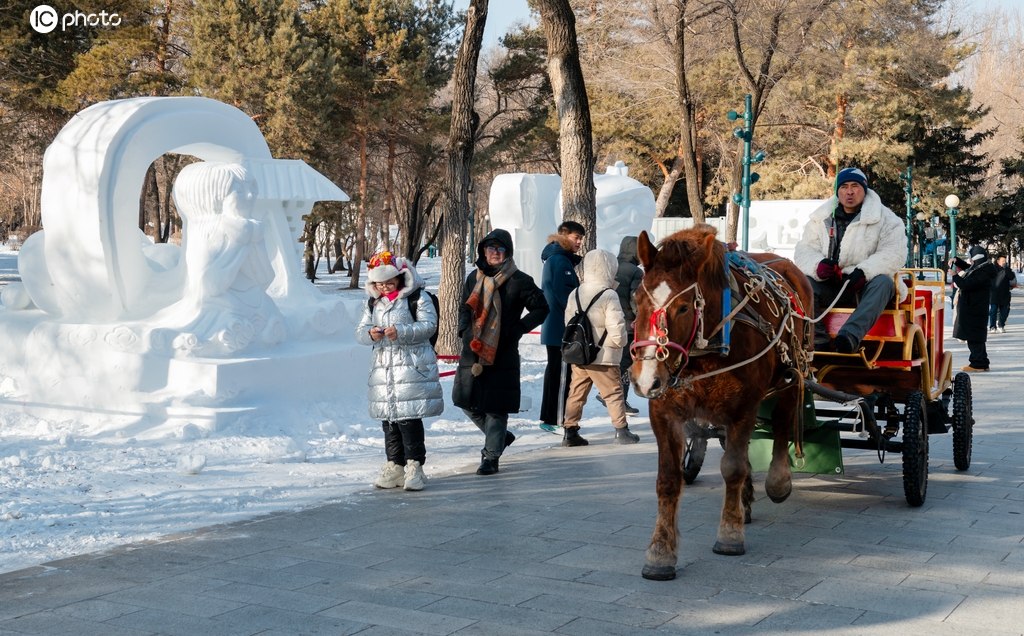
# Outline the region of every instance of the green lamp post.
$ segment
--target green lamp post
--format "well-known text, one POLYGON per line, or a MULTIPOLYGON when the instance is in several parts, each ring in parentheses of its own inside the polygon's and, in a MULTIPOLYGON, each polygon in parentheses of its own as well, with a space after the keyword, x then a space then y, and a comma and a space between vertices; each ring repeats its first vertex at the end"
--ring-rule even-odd
POLYGON ((906 267, 913 267, 913 244, 912 240, 913 230, 913 219, 914 217, 913 206, 919 202, 918 198, 913 196, 913 175, 911 166, 907 166, 906 173, 898 176, 905 183, 904 188, 906 203, 906 212, 905 216, 908 247, 908 251, 906 267))
MULTIPOLYGON (((749 224, 750 186, 758 181, 760 176, 757 172, 752 173, 750 167, 752 163, 760 163, 767 157, 763 151, 759 151, 751 157, 751 148, 753 128, 752 117, 752 96, 748 93, 745 97, 745 109, 742 114, 744 123, 744 127, 736 127, 733 132, 733 136, 744 141, 744 151, 742 160, 743 172, 741 192, 734 194, 732 198, 733 202, 741 208, 743 230, 742 251, 749 251, 749 224)), ((729 111, 727 116, 730 121, 735 121, 741 116, 735 111, 729 111)))
POLYGON ((950 222, 950 258, 956 258, 957 254, 956 219, 959 213, 958 207, 960 203, 959 197, 955 194, 951 194, 946 197, 944 202, 946 206, 950 222))

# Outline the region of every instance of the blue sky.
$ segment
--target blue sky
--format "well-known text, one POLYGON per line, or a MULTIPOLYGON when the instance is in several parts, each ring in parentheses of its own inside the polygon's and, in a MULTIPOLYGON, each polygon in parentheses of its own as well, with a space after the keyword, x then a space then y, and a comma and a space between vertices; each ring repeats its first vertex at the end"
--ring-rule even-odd
MULTIPOLYGON (((497 43, 499 37, 505 33, 514 22, 529 20, 530 14, 526 0, 490 0, 487 24, 485 28, 484 46, 488 47, 497 43)), ((1024 9, 1024 0, 960 0, 977 10, 996 7, 1024 9)), ((469 5, 469 0, 454 0, 454 4, 457 9, 466 9, 469 5)))

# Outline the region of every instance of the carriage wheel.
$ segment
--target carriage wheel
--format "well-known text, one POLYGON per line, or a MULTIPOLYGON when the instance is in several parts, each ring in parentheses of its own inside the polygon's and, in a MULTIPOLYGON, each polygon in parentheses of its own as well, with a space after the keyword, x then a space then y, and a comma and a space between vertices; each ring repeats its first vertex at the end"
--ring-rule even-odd
POLYGON ((695 435, 688 438, 682 460, 682 469, 684 481, 687 485, 691 485, 696 479, 702 467, 706 453, 708 441, 706 437, 695 435))
POLYGON ((916 507, 923 505, 926 496, 928 472, 928 443, 926 409, 924 394, 920 391, 912 391, 907 396, 903 420, 902 455, 903 477, 905 496, 910 505, 916 507))
POLYGON ((973 417, 972 388, 969 373, 961 372, 956 375, 953 380, 953 416, 952 420, 953 448, 954 463, 957 470, 964 471, 970 467, 972 449, 974 421, 973 417))

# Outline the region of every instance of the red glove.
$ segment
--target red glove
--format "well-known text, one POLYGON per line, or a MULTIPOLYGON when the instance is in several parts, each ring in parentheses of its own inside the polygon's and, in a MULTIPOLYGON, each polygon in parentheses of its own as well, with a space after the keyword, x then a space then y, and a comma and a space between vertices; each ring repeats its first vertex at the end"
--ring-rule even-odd
POLYGON ((849 283, 848 290, 855 292, 862 290, 866 283, 866 277, 862 270, 856 269, 848 275, 848 279, 849 283))
POLYGON ((829 259, 824 259, 818 264, 816 272, 818 278, 824 281, 834 278, 840 280, 842 276, 841 269, 837 267, 836 263, 829 259))

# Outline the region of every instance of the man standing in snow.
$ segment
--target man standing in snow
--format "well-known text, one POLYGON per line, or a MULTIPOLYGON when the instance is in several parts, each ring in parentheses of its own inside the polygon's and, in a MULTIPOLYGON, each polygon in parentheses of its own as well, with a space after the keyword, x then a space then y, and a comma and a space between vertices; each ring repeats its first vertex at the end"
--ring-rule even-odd
POLYGON ((561 398, 563 409, 571 378, 571 370, 562 362, 561 345, 565 327, 564 314, 569 294, 579 286, 579 279, 574 269, 582 259, 578 255, 586 231, 581 224, 567 220, 559 226, 557 233, 549 236, 549 242, 542 252, 541 258, 544 262, 541 286, 550 311, 541 328, 541 343, 546 346, 547 358, 540 415, 541 427, 555 433, 564 413, 559 411, 559 388, 562 384, 561 398))

